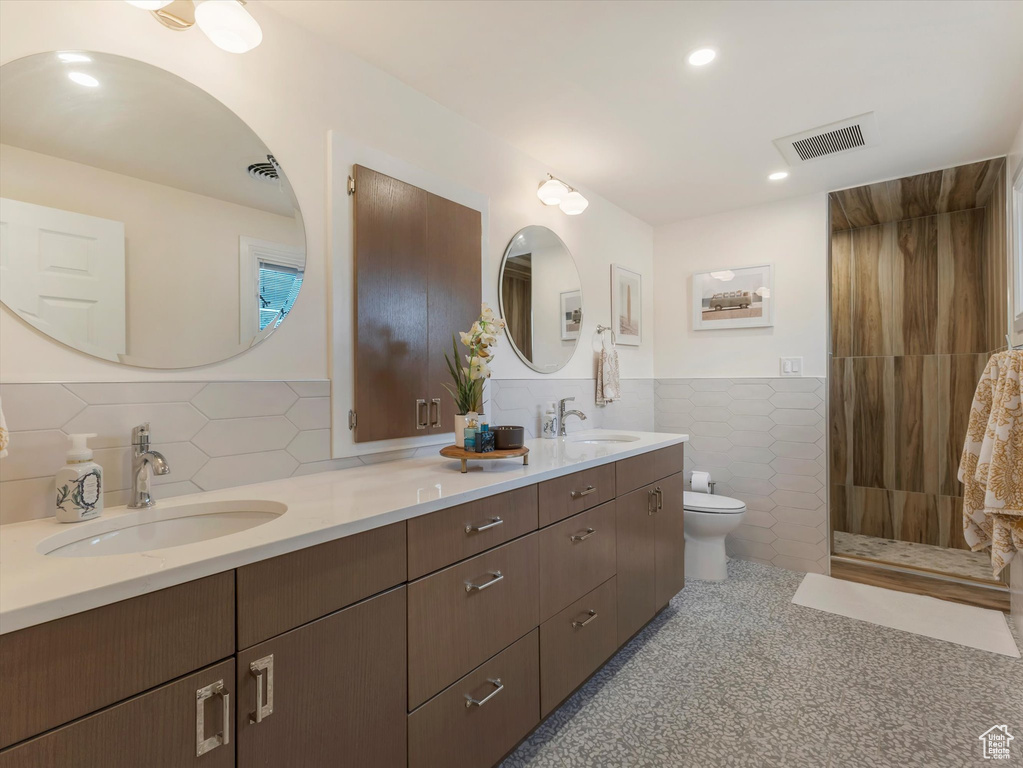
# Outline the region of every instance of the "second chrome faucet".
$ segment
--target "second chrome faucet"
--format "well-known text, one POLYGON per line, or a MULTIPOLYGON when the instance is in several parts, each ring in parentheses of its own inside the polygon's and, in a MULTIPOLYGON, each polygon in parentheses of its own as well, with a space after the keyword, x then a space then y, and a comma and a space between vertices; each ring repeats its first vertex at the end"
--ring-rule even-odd
POLYGON ((560 399, 558 410, 558 435, 562 437, 567 436, 565 421, 566 416, 576 416, 581 420, 585 421, 588 417, 584 413, 578 410, 566 410, 565 405, 566 402, 575 401, 574 397, 560 399))
POLYGON ((154 507, 155 502, 151 495, 151 485, 150 468, 153 475, 166 475, 170 473, 170 467, 164 456, 158 452, 150 449, 150 427, 148 422, 137 426, 132 431, 132 456, 131 479, 132 483, 131 496, 127 506, 134 509, 154 507))

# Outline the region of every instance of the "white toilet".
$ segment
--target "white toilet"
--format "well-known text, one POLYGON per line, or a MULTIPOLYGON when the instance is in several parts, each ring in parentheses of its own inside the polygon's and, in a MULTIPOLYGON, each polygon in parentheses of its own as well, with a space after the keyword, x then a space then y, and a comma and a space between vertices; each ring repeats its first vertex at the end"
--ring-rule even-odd
POLYGON ((721 581, 727 579, 727 558, 725 546, 725 536, 739 526, 745 515, 746 507, 744 503, 733 498, 705 493, 685 491, 684 498, 685 574, 686 579, 721 581))

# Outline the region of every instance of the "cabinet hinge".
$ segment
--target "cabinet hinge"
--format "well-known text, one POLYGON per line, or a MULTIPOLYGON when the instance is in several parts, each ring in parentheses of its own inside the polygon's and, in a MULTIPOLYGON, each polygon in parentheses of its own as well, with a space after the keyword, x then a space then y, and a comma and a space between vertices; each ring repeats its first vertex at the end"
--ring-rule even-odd
POLYGON ((350 196, 355 194, 356 190, 356 183, 354 177, 349 175, 347 185, 347 194, 350 196))
POLYGON ((357 413, 353 410, 349 410, 348 415, 348 426, 349 430, 354 430, 357 425, 357 413))

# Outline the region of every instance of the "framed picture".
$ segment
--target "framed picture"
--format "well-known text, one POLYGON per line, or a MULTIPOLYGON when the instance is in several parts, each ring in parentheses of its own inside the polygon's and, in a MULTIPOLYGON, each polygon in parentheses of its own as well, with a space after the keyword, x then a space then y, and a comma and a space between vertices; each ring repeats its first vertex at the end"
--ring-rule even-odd
POLYGON ((580 334, 582 318, 581 290, 575 290, 560 293, 560 306, 561 340, 574 340, 579 338, 580 334))
POLYGON ((693 291, 692 298, 694 330, 703 330, 773 326, 773 265, 759 265, 755 266, 696 273, 693 276, 693 291))
POLYGON ((612 293, 611 300, 612 325, 618 344, 637 346, 641 344, 642 314, 641 275, 620 265, 612 265, 611 270, 612 293))

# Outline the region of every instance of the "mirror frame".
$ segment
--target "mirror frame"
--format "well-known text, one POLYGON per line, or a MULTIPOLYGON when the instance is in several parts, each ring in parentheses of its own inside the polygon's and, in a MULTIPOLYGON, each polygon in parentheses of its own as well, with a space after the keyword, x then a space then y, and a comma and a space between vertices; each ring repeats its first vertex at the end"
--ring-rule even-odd
MULTIPOLYGON (((505 303, 503 291, 503 275, 511 247, 516 237, 528 229, 535 227, 541 227, 551 233, 561 244, 572 261, 579 279, 579 286, 581 310, 580 329, 585 319, 585 305, 581 274, 572 252, 557 233, 550 228, 540 224, 532 224, 521 228, 515 232, 509 240, 501 260, 497 278, 500 316, 505 319, 505 303)), ((533 371, 543 374, 554 374, 564 369, 572 359, 577 351, 582 337, 581 333, 570 356, 555 369, 542 369, 527 358, 519 348, 511 334, 510 327, 506 325, 505 335, 518 358, 533 371)))

